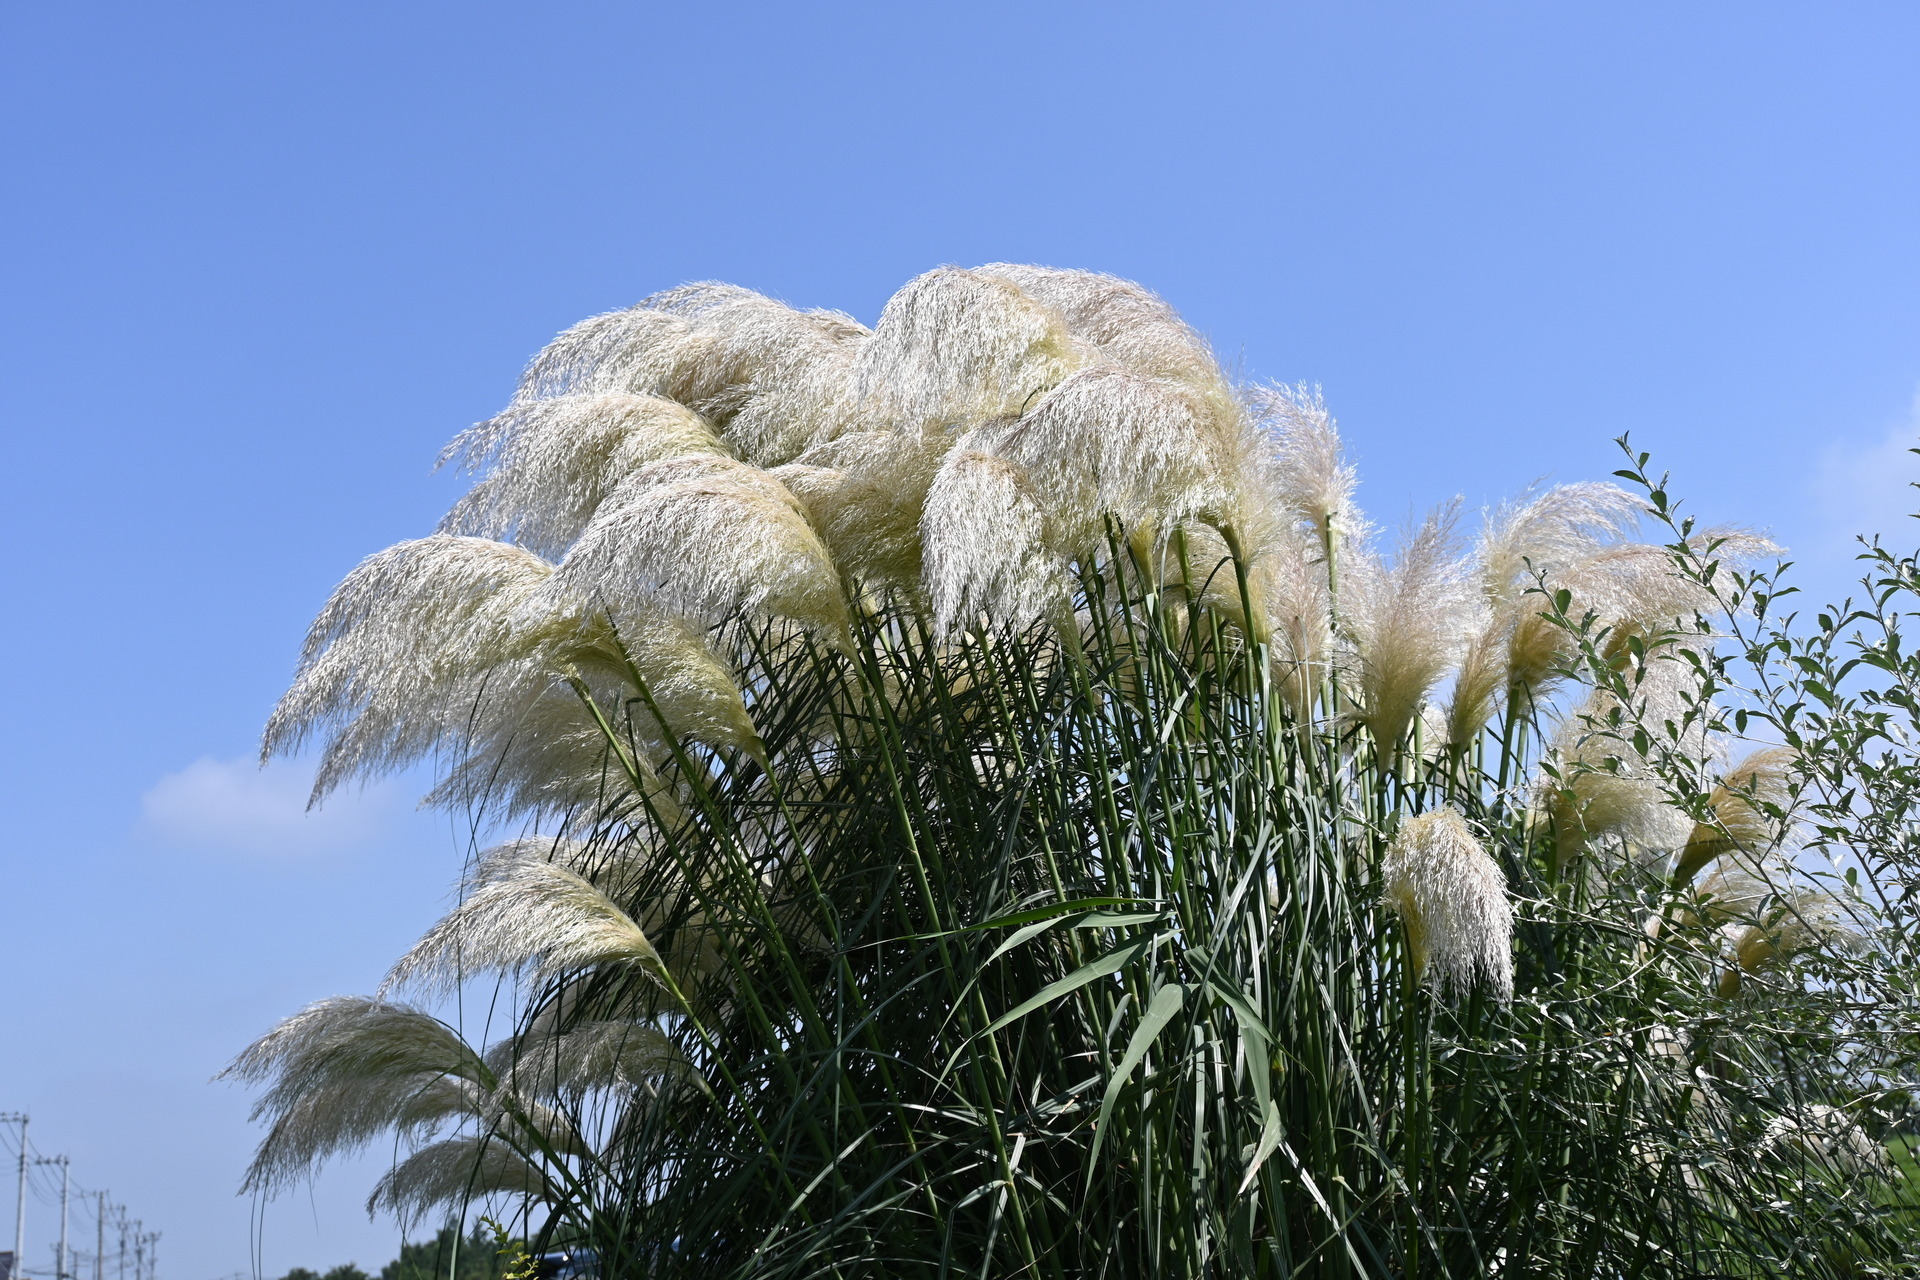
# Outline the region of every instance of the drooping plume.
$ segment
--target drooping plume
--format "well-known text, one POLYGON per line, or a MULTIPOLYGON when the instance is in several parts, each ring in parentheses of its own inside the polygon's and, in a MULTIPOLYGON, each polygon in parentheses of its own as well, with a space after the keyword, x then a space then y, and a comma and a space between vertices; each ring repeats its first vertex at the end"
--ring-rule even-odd
POLYGON ((789 618, 815 631, 836 635, 847 625, 846 604, 836 566, 792 493, 765 472, 728 458, 681 458, 644 467, 623 480, 558 568, 557 580, 568 592, 597 597, 618 615, 664 609, 704 626, 718 625, 744 613, 789 618))
POLYGON ((562 396, 521 402, 454 439, 441 461, 461 460, 468 469, 487 471, 442 522, 442 532, 512 540, 549 558, 561 558, 623 478, 647 464, 689 455, 721 455, 722 442, 705 420, 683 405, 665 398, 621 393, 562 396))
POLYGON ((1481 982, 1502 1002, 1512 997, 1511 945, 1513 913, 1503 873, 1457 811, 1448 806, 1406 819, 1389 848, 1381 869, 1386 901, 1404 923, 1414 966, 1440 994, 1462 994, 1481 982))
POLYGON ((989 451, 973 447, 967 436, 944 458, 926 500, 922 524, 927 588, 938 631, 949 633, 969 628, 984 616, 1019 626, 1055 612, 1066 603, 1067 572, 1064 558, 1049 549, 1046 537, 1047 517, 1018 467, 989 451))
POLYGON ((276 708, 263 737, 262 758, 297 752, 318 734, 328 734, 314 790, 316 800, 347 779, 402 768, 432 750, 458 715, 464 676, 487 663, 486 645, 495 619, 547 580, 552 566, 521 548, 477 538, 436 535, 394 546, 365 560, 338 586, 310 630, 296 680, 276 708))
POLYGON ((1686 726, 1685 701, 1690 669, 1674 655, 1657 653, 1646 662, 1626 702, 1609 689, 1597 689, 1561 722, 1550 743, 1550 755, 1561 778, 1541 776, 1539 804, 1553 831, 1558 862, 1564 866, 1581 851, 1601 842, 1629 854, 1676 849, 1686 838, 1691 823, 1671 802, 1655 767, 1631 745, 1635 727, 1645 728, 1651 740, 1696 756, 1705 750, 1705 729, 1697 723, 1686 726))
POLYGON ((520 858, 503 867, 430 930, 392 969, 384 986, 448 992, 468 978, 485 972, 525 973, 544 981, 586 967, 632 967, 655 975, 664 972, 661 958, 641 927, 623 909, 583 875, 559 863, 535 858, 520 858))
POLYGON ((862 346, 852 378, 859 414, 875 428, 920 434, 953 435, 979 422, 1019 415, 1038 396, 1088 359, 1069 337, 1060 316, 1007 279, 950 266, 938 268, 911 281, 890 299, 871 337, 862 346))
POLYGON ((269 1086, 255 1104, 252 1119, 270 1124, 242 1188, 273 1193, 311 1173, 318 1163, 334 1154, 354 1150, 390 1129, 428 1133, 448 1120, 471 1114, 488 1078, 483 1062, 449 1027, 418 1009, 386 1001, 357 997, 336 997, 316 1002, 274 1027, 235 1059, 221 1077, 269 1086))
POLYGON ((594 318, 566 331, 536 357, 522 379, 517 402, 557 396, 617 392, 661 396, 689 406, 717 425, 743 458, 760 465, 776 465, 848 427, 847 379, 866 330, 838 313, 802 313, 752 291, 705 281, 656 294, 635 307, 594 318))
POLYGON ((810 448, 793 462, 770 473, 798 498, 838 566, 850 577, 867 585, 918 588, 923 578, 921 524, 927 494, 941 457, 921 436, 897 432, 863 431, 849 433, 810 448))
POLYGON ((1464 651, 1448 707, 1447 738, 1456 751, 1464 751, 1511 692, 1535 693, 1541 690, 1563 654, 1564 643, 1547 621, 1534 617, 1548 605, 1536 586, 1543 577, 1556 582, 1569 566, 1592 556, 1631 529, 1639 504, 1632 495, 1608 483, 1559 485, 1503 508, 1489 518, 1476 552, 1482 596, 1479 628, 1464 651), (1516 630, 1525 632, 1516 649, 1516 630))
POLYGON ((492 1133, 449 1138, 426 1144, 390 1168, 377 1183, 366 1205, 369 1215, 383 1211, 393 1214, 407 1230, 437 1211, 461 1208, 494 1195, 510 1196, 516 1204, 526 1201, 549 1202, 562 1198, 546 1174, 529 1159, 515 1151, 507 1136, 492 1133))

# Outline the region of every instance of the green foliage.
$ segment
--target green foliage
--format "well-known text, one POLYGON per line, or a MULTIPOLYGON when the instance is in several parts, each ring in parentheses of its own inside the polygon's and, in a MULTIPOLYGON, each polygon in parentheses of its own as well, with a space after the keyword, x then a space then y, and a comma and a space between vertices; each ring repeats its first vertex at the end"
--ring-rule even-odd
MULTIPOLYGON (((1632 551, 1674 608, 1604 614, 1542 578, 1516 625, 1542 624, 1557 671, 1500 684, 1495 713, 1460 740, 1369 704, 1368 670, 1390 646, 1302 669, 1271 645, 1233 540, 1209 563, 1177 532, 1161 547, 1111 525, 1105 551, 1075 563, 1072 609, 1046 624, 937 637, 913 592, 867 591, 843 635, 743 615, 710 637, 740 675, 757 737, 749 746, 660 745, 657 695, 630 659, 618 684, 577 682, 579 730, 604 751, 599 795, 565 820, 565 899, 525 897, 586 959, 556 969, 527 937, 517 1036, 486 1054, 490 1140, 540 1177, 513 1184, 454 1178, 546 1216, 531 1245, 590 1248, 609 1277, 860 1277, 1855 1276, 1904 1274, 1917 1243, 1908 1144, 1920 1035, 1919 659, 1903 636, 1920 609, 1920 562, 1873 548, 1868 602, 1797 620, 1777 571, 1742 572, 1682 517, 1640 455, 1626 472, 1672 540, 1632 551), (1416 818, 1445 808, 1497 883, 1468 910, 1422 918, 1387 875, 1416 818), (649 1030, 644 1065, 605 1049, 607 1027, 649 1030), (1753 747, 1791 749, 1769 772, 1729 767, 1753 747), (1438 942, 1491 958, 1485 966, 1437 969, 1438 942)), ((499 1248, 477 1233, 460 1251, 502 1275, 499 1248)), ((468 899, 509 902, 506 872, 468 899)), ((1459 877, 1432 892, 1479 893, 1459 877)))
MULTIPOLYGON (((1707 623, 1631 635, 1567 613, 1568 596, 1538 598, 1570 640, 1567 671, 1601 690, 1584 731, 1607 746, 1574 762, 1545 755, 1540 709, 1519 702, 1465 753, 1369 740, 1330 673, 1302 718, 1245 620, 1168 586, 1121 539, 1080 577, 1078 635, 980 630, 956 646, 934 640, 912 600, 877 602, 845 648, 743 621, 725 634, 750 682, 768 761, 686 750, 675 756, 672 806, 651 792, 613 804, 592 839, 604 859, 649 868, 622 899, 664 953, 710 946, 716 958, 691 987, 624 973, 585 973, 532 1002, 548 1020, 657 1016, 691 1069, 576 1122, 603 1137, 551 1214, 626 1274, 706 1276, 1894 1275, 1913 1245, 1876 1157, 1850 1163, 1845 1132, 1807 1135, 1813 1106, 1873 1128, 1913 1066, 1911 796, 1920 776, 1906 757, 1874 764, 1863 749, 1911 722, 1920 682, 1890 614, 1857 611, 1807 638, 1776 630, 1728 651, 1707 623), (1796 784, 1848 861, 1841 886, 1873 885, 1881 921, 1863 951, 1816 947, 1747 968, 1698 901, 1630 843, 1556 829, 1546 797, 1629 776, 1710 822, 1709 734, 1730 733, 1736 703, 1744 732, 1768 723, 1810 762, 1796 784), (1403 817, 1447 802, 1462 809, 1504 868, 1517 909, 1514 1000, 1434 998, 1381 898, 1378 866, 1403 817), (1895 677, 1872 692, 1835 692, 1863 666, 1895 677), (1683 696, 1655 706, 1648 690, 1679 672, 1683 696), (1514 782, 1540 775, 1544 809, 1514 782)), ((1672 563, 1712 598, 1724 626, 1771 625, 1772 580, 1733 573, 1677 523, 1672 563)), ((1887 560, 1886 600, 1920 586, 1909 561, 1887 560)))
POLYGON ((484 1226, 476 1223, 463 1239, 452 1226, 443 1227, 432 1240, 403 1243, 397 1258, 383 1267, 379 1280, 507 1280, 508 1264, 499 1251, 501 1246, 484 1226))
MULTIPOLYGON (((378 1280, 510 1280, 507 1263, 499 1250, 524 1244, 510 1238, 503 1244, 484 1225, 476 1224, 464 1237, 451 1225, 442 1228, 431 1240, 403 1242, 397 1257, 381 1268, 378 1280)), ((370 1280, 366 1273, 351 1263, 332 1269, 323 1276, 306 1268, 294 1268, 282 1280, 370 1280)))

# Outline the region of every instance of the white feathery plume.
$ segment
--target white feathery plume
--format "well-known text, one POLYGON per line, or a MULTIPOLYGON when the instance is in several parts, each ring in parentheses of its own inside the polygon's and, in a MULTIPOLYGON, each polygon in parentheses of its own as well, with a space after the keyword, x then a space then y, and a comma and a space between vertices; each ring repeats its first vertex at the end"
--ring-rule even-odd
POLYGON ((1018 416, 1039 395, 1088 359, 1069 336, 1061 317, 1006 278, 947 266, 917 276, 893 296, 856 360, 853 378, 855 404, 874 427, 913 434, 949 435, 983 421, 1018 416))
POLYGON ((503 885, 508 896, 519 891, 512 886, 531 875, 537 880, 553 867, 580 878, 610 900, 628 900, 643 893, 642 907, 629 913, 685 996, 693 996, 704 981, 726 966, 721 940, 705 911, 692 908, 676 873, 663 875, 646 842, 647 832, 611 848, 564 837, 534 836, 507 841, 482 853, 461 885, 467 900, 503 885))
POLYGON ((703 412, 751 462, 769 465, 784 462, 815 441, 836 435, 848 423, 846 390, 851 358, 865 339, 865 330, 838 313, 804 313, 737 286, 703 281, 651 296, 636 307, 587 320, 562 334, 533 360, 521 381, 517 402, 562 395, 620 392, 664 396, 703 412))
POLYGON ((663 973, 662 959, 640 926, 612 899, 577 872, 556 862, 530 858, 517 860, 475 890, 436 925, 392 968, 382 989, 410 988, 445 992, 481 972, 525 973, 542 982, 582 968, 631 966, 655 975, 663 973))
MULTIPOLYGON (((1099 273, 996 262, 978 271, 1009 280, 1062 317, 1069 335, 1090 349, 1100 363, 1154 383, 1174 383, 1185 389, 1180 415, 1200 420, 1181 423, 1178 429, 1191 434, 1199 457, 1194 464, 1212 487, 1209 519, 1231 525, 1251 554, 1261 511, 1258 476, 1266 461, 1268 442, 1231 386, 1206 342, 1162 299, 1134 282, 1099 273)), ((1124 425, 1118 443, 1122 467, 1145 463, 1138 485, 1148 494, 1168 495, 1165 461, 1153 458, 1154 445, 1168 438, 1163 409, 1130 423, 1123 414, 1107 413, 1108 424, 1124 425)))
POLYGON ((695 333, 712 336, 705 369, 686 402, 711 418, 744 459, 762 467, 786 463, 810 446, 846 431, 852 421, 851 381, 854 363, 868 338, 867 330, 845 314, 827 311, 802 312, 738 286, 706 282, 679 287, 651 297, 643 304, 687 319, 695 333))
POLYGON ((1847 1177, 1886 1179, 1895 1173, 1885 1148, 1868 1134, 1840 1108, 1824 1104, 1809 1106, 1800 1116, 1780 1115, 1769 1121, 1758 1148, 1762 1154, 1812 1159, 1847 1177))
POLYGON ((457 437, 442 454, 442 463, 459 459, 467 469, 487 472, 442 521, 441 531, 514 541, 552 559, 562 556, 622 478, 646 464, 687 455, 718 455, 725 450, 709 424, 688 407, 664 398, 622 392, 551 397, 518 403, 457 437))
POLYGON ((1342 539, 1363 537, 1367 528, 1354 503, 1356 472, 1345 461, 1338 431, 1318 389, 1301 386, 1255 386, 1245 391, 1248 412, 1270 440, 1272 453, 1269 484, 1277 507, 1289 519, 1308 526, 1322 547, 1336 553, 1342 539))
POLYGON ((514 398, 517 403, 552 397, 615 392, 661 396, 688 404, 710 392, 701 375, 712 361, 713 333, 697 333, 686 318, 643 304, 599 315, 570 326, 533 357, 521 377, 514 398))
POLYGON ((1202 393, 1185 383, 1149 377, 1113 365, 1096 365, 1073 374, 1043 395, 1017 420, 971 433, 992 452, 1018 465, 1049 516, 1052 539, 1063 552, 1085 554, 1105 546, 1105 516, 1116 516, 1129 532, 1162 534, 1190 518, 1231 524, 1244 492, 1237 466, 1237 444, 1202 393))
MULTIPOLYGON (((1609 483, 1582 483, 1556 486, 1505 507, 1489 517, 1478 547, 1479 574, 1484 598, 1483 622, 1465 650, 1449 701, 1447 735, 1453 750, 1464 751, 1492 717, 1499 701, 1513 688, 1516 669, 1534 672, 1541 664, 1536 656, 1515 664, 1514 655, 1515 629, 1546 605, 1542 596, 1526 594, 1541 574, 1556 576, 1631 529, 1639 504, 1631 494, 1609 483)), ((1554 636, 1528 633, 1535 647, 1554 636)), ((1535 673, 1534 685, 1546 677, 1535 673)))
POLYGON ((1700 869, 1715 858, 1738 852, 1752 859, 1768 852, 1786 836, 1792 817, 1786 813, 1791 800, 1791 771, 1799 756, 1789 747, 1770 747, 1754 751, 1728 772, 1708 796, 1713 819, 1695 825, 1677 860, 1673 875, 1680 884, 1690 882, 1700 869), (1781 810, 1785 818, 1777 818, 1766 811, 1769 807, 1781 810))
POLYGON ((921 517, 940 456, 920 436, 894 432, 854 431, 810 448, 792 463, 771 471, 801 502, 836 563, 851 578, 878 586, 919 587, 922 570, 921 517))
POLYGON ((1415 970, 1442 995, 1465 992, 1482 982, 1500 1002, 1512 999, 1511 948, 1513 910, 1500 867, 1476 839, 1460 812, 1446 806, 1405 820, 1388 850, 1382 866, 1385 900, 1404 923, 1415 970))
POLYGON ((316 786, 316 798, 348 778, 400 767, 436 749, 451 750, 453 763, 434 800, 473 799, 476 792, 515 793, 527 784, 548 793, 527 807, 542 810, 606 792, 607 743, 577 690, 584 687, 605 708, 623 708, 633 696, 632 673, 637 671, 662 719, 658 724, 645 706, 618 725, 647 749, 681 737, 752 752, 762 750, 732 673, 692 627, 653 608, 632 609, 620 618, 620 631, 580 593, 555 581, 547 563, 519 548, 475 538, 439 535, 383 551, 348 575, 315 625, 302 671, 268 725, 265 752, 292 752, 314 733, 331 728, 316 786), (583 798, 578 784, 589 776, 599 779, 583 798))
POLYGON ((486 1054, 490 1069, 519 1094, 573 1101, 595 1090, 629 1089, 686 1069, 686 1060, 669 1038, 656 1027, 626 1019, 589 1020, 561 1030, 550 1017, 542 1015, 525 1032, 497 1043, 486 1054))
POLYGON ((1630 493, 1610 483, 1586 482, 1554 486, 1504 506, 1489 516, 1478 547, 1479 571, 1486 598, 1493 607, 1506 604, 1534 584, 1539 574, 1554 575, 1626 535, 1635 525, 1642 503, 1630 493))
POLYGON ((1252 587, 1265 608, 1274 669, 1295 715, 1304 721, 1308 719, 1331 667, 1334 652, 1333 605, 1323 548, 1305 531, 1295 525, 1267 543, 1249 572, 1252 587))
POLYGON ((643 467, 624 479, 559 566, 555 586, 568 592, 603 599, 616 614, 664 609, 707 627, 746 613, 788 618, 818 633, 839 636, 847 625, 846 601, 836 567, 794 495, 768 473, 728 458, 680 458, 643 467))
POLYGON ((390 1212, 409 1230, 432 1210, 444 1208, 458 1209, 496 1194, 544 1202, 559 1198, 546 1175, 497 1135, 485 1134, 448 1138, 422 1146, 383 1175, 367 1202, 368 1213, 390 1212))
POLYGON ((1781 886, 1790 878, 1791 870, 1783 865, 1765 865, 1745 866, 1730 858, 1717 866, 1700 882, 1697 913, 1689 911, 1683 918, 1687 922, 1719 927, 1729 921, 1752 921, 1761 915, 1766 903, 1782 896, 1781 886))
POLYGON ((1723 977, 1722 994, 1739 989, 1741 974, 1753 974, 1772 967, 1793 956, 1823 947, 1852 950, 1862 943, 1850 909, 1840 899, 1816 889, 1804 888, 1787 892, 1770 918, 1742 928, 1733 940, 1737 968, 1723 977))
POLYGON ((971 432, 944 457, 927 496, 922 524, 927 592, 934 609, 936 631, 950 633, 970 628, 984 617, 1018 626, 1058 613, 1067 599, 1066 564, 1050 549, 1045 536, 1047 517, 1016 465, 974 445, 971 432))
POLYGON ((1186 382, 1211 393, 1230 395, 1217 362, 1204 340, 1187 325, 1167 302, 1135 282, 1095 272, 995 262, 977 269, 977 274, 1007 279, 1028 295, 1060 316, 1069 334, 1091 346, 1102 359, 1150 377, 1186 382))
POLYGON ((340 583, 310 630, 296 680, 277 706, 263 736, 262 759, 298 752, 318 731, 333 727, 313 791, 316 801, 347 778, 406 766, 433 748, 445 727, 445 696, 450 674, 470 670, 475 660, 475 632, 489 629, 479 623, 505 599, 516 602, 547 579, 552 567, 524 549, 476 538, 438 535, 394 546, 365 560, 340 583))
POLYGON ((1472 602, 1465 565, 1458 555, 1457 503, 1436 510, 1403 541, 1391 566, 1364 551, 1350 558, 1340 597, 1340 620, 1351 640, 1353 671, 1350 687, 1357 704, 1356 715, 1369 729, 1382 758, 1396 754, 1418 708, 1456 660, 1464 621, 1472 602))
POLYGON ((273 1193, 308 1173, 326 1156, 358 1147, 391 1128, 431 1131, 447 1118, 474 1114, 488 1075, 481 1060, 449 1027, 419 1010, 387 1001, 357 997, 336 997, 316 1002, 274 1027, 235 1059, 219 1076, 268 1086, 253 1108, 252 1119, 271 1123, 246 1176, 242 1190, 273 1193))
MULTIPOLYGON (((678 809, 647 752, 616 751, 572 688, 556 683, 533 695, 506 705, 490 701, 474 724, 459 733, 456 755, 422 803, 430 807, 471 810, 491 821, 559 819, 566 823, 627 805, 629 822, 643 817, 630 769, 639 772, 642 791, 669 815, 678 809)), ((616 691, 601 690, 596 696, 603 707, 620 705, 616 691)))
POLYGON ((646 695, 635 715, 622 719, 621 728, 649 743, 690 738, 713 745, 760 752, 760 739, 746 711, 736 675, 691 624, 656 608, 630 607, 610 617, 555 576, 520 600, 500 623, 496 645, 489 656, 487 697, 510 714, 518 699, 544 697, 557 682, 598 692, 603 709, 620 707, 634 697, 634 677, 644 684, 646 695))
MULTIPOLYGON (((1629 636, 1645 636, 1680 625, 1693 616, 1713 609, 1711 593, 1681 571, 1667 547, 1641 543, 1614 543, 1566 565, 1547 579, 1546 591, 1568 591, 1567 617, 1576 622, 1591 614, 1594 626, 1610 630, 1601 645, 1603 656, 1613 657, 1624 651, 1629 636)), ((1574 638, 1548 614, 1549 601, 1538 593, 1521 597, 1509 647, 1509 684, 1536 700, 1557 682, 1574 652, 1574 638)), ((1737 565, 1777 553, 1779 548, 1764 538, 1738 531, 1717 529, 1694 535, 1691 542, 1701 555, 1712 545, 1715 561, 1737 565)))

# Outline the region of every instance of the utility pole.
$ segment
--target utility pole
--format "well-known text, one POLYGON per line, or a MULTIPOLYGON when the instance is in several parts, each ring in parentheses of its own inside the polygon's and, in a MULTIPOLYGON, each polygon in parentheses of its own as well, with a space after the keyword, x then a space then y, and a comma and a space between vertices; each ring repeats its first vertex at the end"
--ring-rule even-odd
POLYGON ((142 1232, 143 1222, 139 1220, 134 1221, 135 1267, 135 1280, 145 1280, 143 1265, 145 1236, 142 1232))
POLYGON ((146 1242, 146 1275, 145 1280, 155 1280, 157 1270, 156 1245, 162 1233, 154 1232, 147 1234, 144 1238, 146 1242))
POLYGON ((56 1251, 56 1271, 55 1280, 68 1280, 68 1211, 70 1180, 70 1169, 68 1156, 62 1155, 36 1159, 35 1164, 60 1166, 62 1171, 60 1231, 56 1251))
POLYGON ((94 1276, 94 1280, 104 1280, 104 1255, 106 1212, 106 1191, 98 1191, 96 1219, 97 1235, 94 1276))
POLYGON ((14 1112, 0 1116, 0 1123, 18 1123, 19 1129, 18 1189, 14 1251, 12 1267, 12 1280, 19 1280, 24 1271, 25 1259, 24 1246, 25 1238, 26 1194, 29 1158, 27 1137, 29 1118, 28 1113, 14 1112))

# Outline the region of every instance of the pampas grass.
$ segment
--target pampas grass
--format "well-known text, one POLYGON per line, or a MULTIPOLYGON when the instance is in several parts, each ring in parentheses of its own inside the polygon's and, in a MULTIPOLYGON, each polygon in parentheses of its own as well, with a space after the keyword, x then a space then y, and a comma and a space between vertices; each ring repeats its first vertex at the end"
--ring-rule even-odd
MULTIPOLYGON (((729 285, 694 283, 573 327, 532 360, 509 407, 449 447, 477 480, 436 534, 372 557, 327 602, 264 743, 269 754, 322 746, 318 791, 433 758, 438 802, 503 838, 471 860, 454 906, 391 971, 388 990, 436 1000, 491 978, 509 1031, 482 1050, 425 1012, 386 1000, 325 1002, 269 1033, 229 1073, 259 1087, 268 1135, 248 1185, 277 1191, 327 1157, 391 1132, 404 1152, 372 1204, 406 1217, 491 1196, 524 1212, 529 1239, 597 1250, 607 1276, 1089 1276, 1852 1275, 1909 1251, 1881 1201, 1791 1171, 1774 1122, 1881 1096, 1912 1067, 1899 992, 1920 926, 1895 886, 1910 868, 1906 765, 1858 763, 1898 696, 1850 692, 1870 672, 1912 672, 1894 619, 1858 664, 1842 656, 1881 602, 1803 639, 1772 624, 1764 538, 1686 522, 1640 456, 1623 479, 1530 490, 1467 538, 1450 503, 1385 548, 1362 516, 1335 420, 1317 390, 1238 387, 1164 299, 1114 276, 1005 263, 927 272, 891 298, 873 328, 729 285)), ((1888 557, 1876 602, 1920 573, 1888 557)))

